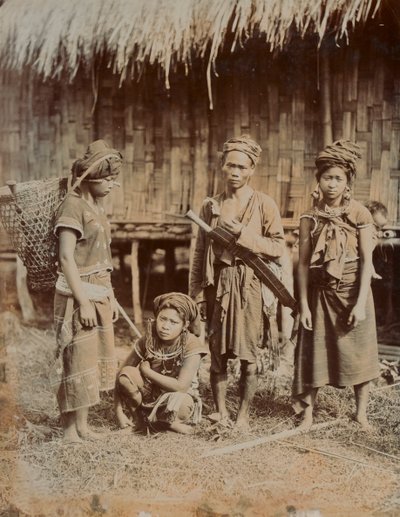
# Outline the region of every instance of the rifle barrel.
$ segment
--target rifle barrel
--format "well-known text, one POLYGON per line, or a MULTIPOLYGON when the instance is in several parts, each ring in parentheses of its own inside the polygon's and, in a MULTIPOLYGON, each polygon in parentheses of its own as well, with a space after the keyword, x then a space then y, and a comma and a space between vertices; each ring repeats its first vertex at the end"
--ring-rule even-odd
POLYGON ((230 232, 218 226, 213 229, 191 210, 186 213, 187 217, 207 232, 212 240, 217 242, 234 255, 242 259, 245 264, 252 268, 256 275, 267 287, 271 289, 274 294, 283 305, 291 308, 295 313, 297 310, 297 302, 283 284, 267 266, 263 259, 250 250, 248 250, 236 244, 236 239, 230 232))

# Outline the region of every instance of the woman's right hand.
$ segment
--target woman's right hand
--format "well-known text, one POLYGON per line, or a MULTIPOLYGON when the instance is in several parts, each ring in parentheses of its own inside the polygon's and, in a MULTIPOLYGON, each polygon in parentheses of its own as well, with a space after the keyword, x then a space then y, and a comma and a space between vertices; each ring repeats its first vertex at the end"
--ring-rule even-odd
POLYGON ((300 314, 300 321, 303 327, 307 330, 312 330, 312 317, 311 312, 308 306, 306 307, 301 309, 300 314))
POLYGON ((82 303, 79 308, 79 315, 81 324, 85 327, 91 328, 97 325, 97 319, 95 310, 93 304, 89 301, 82 303))

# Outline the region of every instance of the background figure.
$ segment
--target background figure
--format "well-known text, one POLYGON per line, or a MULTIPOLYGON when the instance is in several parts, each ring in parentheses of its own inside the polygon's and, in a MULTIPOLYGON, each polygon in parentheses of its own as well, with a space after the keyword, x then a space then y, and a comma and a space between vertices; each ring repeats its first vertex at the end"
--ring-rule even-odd
MULTIPOLYGON (((227 369, 228 359, 238 357, 241 363, 240 394, 240 405, 236 420, 236 426, 248 427, 249 407, 257 387, 257 362, 258 348, 267 345, 269 318, 275 318, 276 300, 270 291, 262 285, 252 269, 219 245, 211 241, 204 230, 199 228, 190 279, 190 295, 199 303, 202 317, 207 320, 211 359, 210 381, 217 410, 214 419, 230 426, 230 416, 226 407, 227 369)), ((225 187, 223 192, 212 198, 205 199, 199 216, 214 229, 218 225, 233 233, 238 244, 266 258, 272 270, 279 275, 277 260, 284 252, 284 238, 280 215, 275 202, 268 196, 251 188, 249 182, 260 156, 261 147, 246 135, 226 141, 223 147, 221 166, 225 187)))
MULTIPOLYGON (((293 335, 294 325, 294 319, 292 315, 293 310, 278 303, 278 324, 280 332, 279 363, 277 371, 277 383, 285 387, 288 381, 291 382, 293 374, 294 353, 295 345, 295 336, 293 335)), ((282 267, 282 282, 288 291, 297 299, 296 286, 294 280, 297 271, 298 259, 298 239, 299 233, 297 228, 285 234, 286 247, 280 260, 282 267)))
POLYGON ((293 390, 295 411, 303 412, 302 426, 307 430, 312 424, 314 403, 319 388, 327 384, 339 387, 354 386, 356 402, 356 420, 365 428, 369 426, 366 413, 369 391, 369 381, 379 376, 379 369, 374 308, 370 286, 372 267, 373 229, 372 217, 367 208, 351 198, 351 187, 356 174, 356 162, 360 157, 358 145, 348 141, 337 141, 320 153, 316 159, 318 187, 314 194, 315 200, 313 208, 301 216, 298 278, 300 309, 300 325, 296 354, 293 390))
POLYGON ((382 235, 382 231, 387 222, 388 211, 385 205, 381 202, 372 200, 365 204, 373 218, 375 230, 374 237, 373 263, 374 267, 372 278, 375 280, 382 280, 382 282, 374 282, 373 285, 374 298, 380 302, 376 304, 377 310, 377 318, 378 324, 389 325, 393 322, 394 318, 393 297, 394 271, 394 249, 392 245, 387 245, 383 242, 379 242, 379 239, 382 235))
POLYGON ((113 322, 118 314, 111 284, 112 259, 110 246, 111 240, 110 227, 101 200, 110 193, 121 167, 121 154, 107 145, 102 139, 90 144, 83 158, 74 162, 72 169, 72 184, 91 168, 77 189, 66 196, 56 215, 55 232, 59 239, 59 268, 54 301, 54 313, 59 360, 62 373, 57 393, 58 402, 62 416, 65 441, 74 442, 82 438, 95 439, 99 437, 88 428, 88 408, 99 402, 99 391, 114 389, 115 368, 113 322))
MULTIPOLYGON (((370 212, 373 218, 374 226, 375 231, 373 232, 374 244, 374 253, 373 258, 376 259, 377 258, 375 252, 377 248, 379 236, 379 233, 383 227, 387 224, 387 218, 388 212, 386 206, 381 203, 377 201, 370 201, 364 204, 370 212)), ((374 267, 372 274, 372 278, 377 280, 382 279, 382 276, 376 272, 375 263, 373 259, 374 267)))
POLYGON ((193 300, 185 294, 172 292, 161 295, 154 299, 155 322, 149 320, 146 335, 136 342, 133 350, 124 363, 117 376, 115 391, 115 412, 120 427, 134 426, 140 429, 147 423, 157 429, 161 427, 185 434, 194 432, 188 424, 201 422, 201 401, 198 389, 198 371, 202 357, 208 353, 207 348, 201 340, 189 331, 192 327, 197 328, 198 310, 193 300), (133 420, 131 420, 123 411, 124 404, 133 420))

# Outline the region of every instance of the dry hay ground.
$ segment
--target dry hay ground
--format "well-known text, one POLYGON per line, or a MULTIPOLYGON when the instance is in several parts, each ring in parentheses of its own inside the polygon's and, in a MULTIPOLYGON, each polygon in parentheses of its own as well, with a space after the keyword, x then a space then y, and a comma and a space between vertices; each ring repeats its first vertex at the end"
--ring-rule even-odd
MULTIPOLYGON (((48 386, 47 375, 54 351, 53 331, 23 326, 14 333, 8 345, 8 384, 2 384, 2 423, 1 427, 2 453, 0 515, 79 516, 83 515, 154 516, 287 516, 316 516, 400 515, 399 469, 399 388, 384 389, 372 395, 369 410, 376 432, 364 433, 349 418, 354 407, 351 390, 323 389, 316 411, 316 421, 343 419, 339 425, 221 456, 201 457, 211 449, 248 440, 294 427, 287 389, 281 384, 279 390, 272 374, 267 375, 261 383, 251 416, 252 430, 246 434, 220 433, 204 418, 195 436, 185 436, 169 433, 138 435, 117 430, 113 419, 111 395, 105 396, 100 405, 91 411, 91 424, 108 435, 101 445, 93 442, 67 446, 62 444, 59 419, 54 398, 48 386), (334 456, 322 455, 321 450, 334 456)), ((202 371, 205 414, 212 410, 211 394, 207 385, 207 363, 202 371)), ((230 409, 235 410, 236 384, 232 381, 228 392, 230 409)), ((130 350, 125 340, 125 346, 118 348, 121 358, 130 350)), ((120 331, 118 341, 120 346, 123 339, 120 331)))

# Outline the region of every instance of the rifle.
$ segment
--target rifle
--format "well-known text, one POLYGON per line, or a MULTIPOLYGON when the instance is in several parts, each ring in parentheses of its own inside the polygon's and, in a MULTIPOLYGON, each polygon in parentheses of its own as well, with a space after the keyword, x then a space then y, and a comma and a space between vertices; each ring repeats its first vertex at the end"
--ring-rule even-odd
POLYGON ((292 309, 295 314, 298 310, 296 301, 283 284, 268 267, 262 258, 257 255, 253 252, 237 244, 235 237, 228 231, 221 227, 212 228, 195 214, 191 209, 186 214, 186 216, 204 230, 210 238, 221 245, 235 256, 239 258, 248 266, 252 268, 259 280, 267 286, 273 293, 281 304, 292 309))

